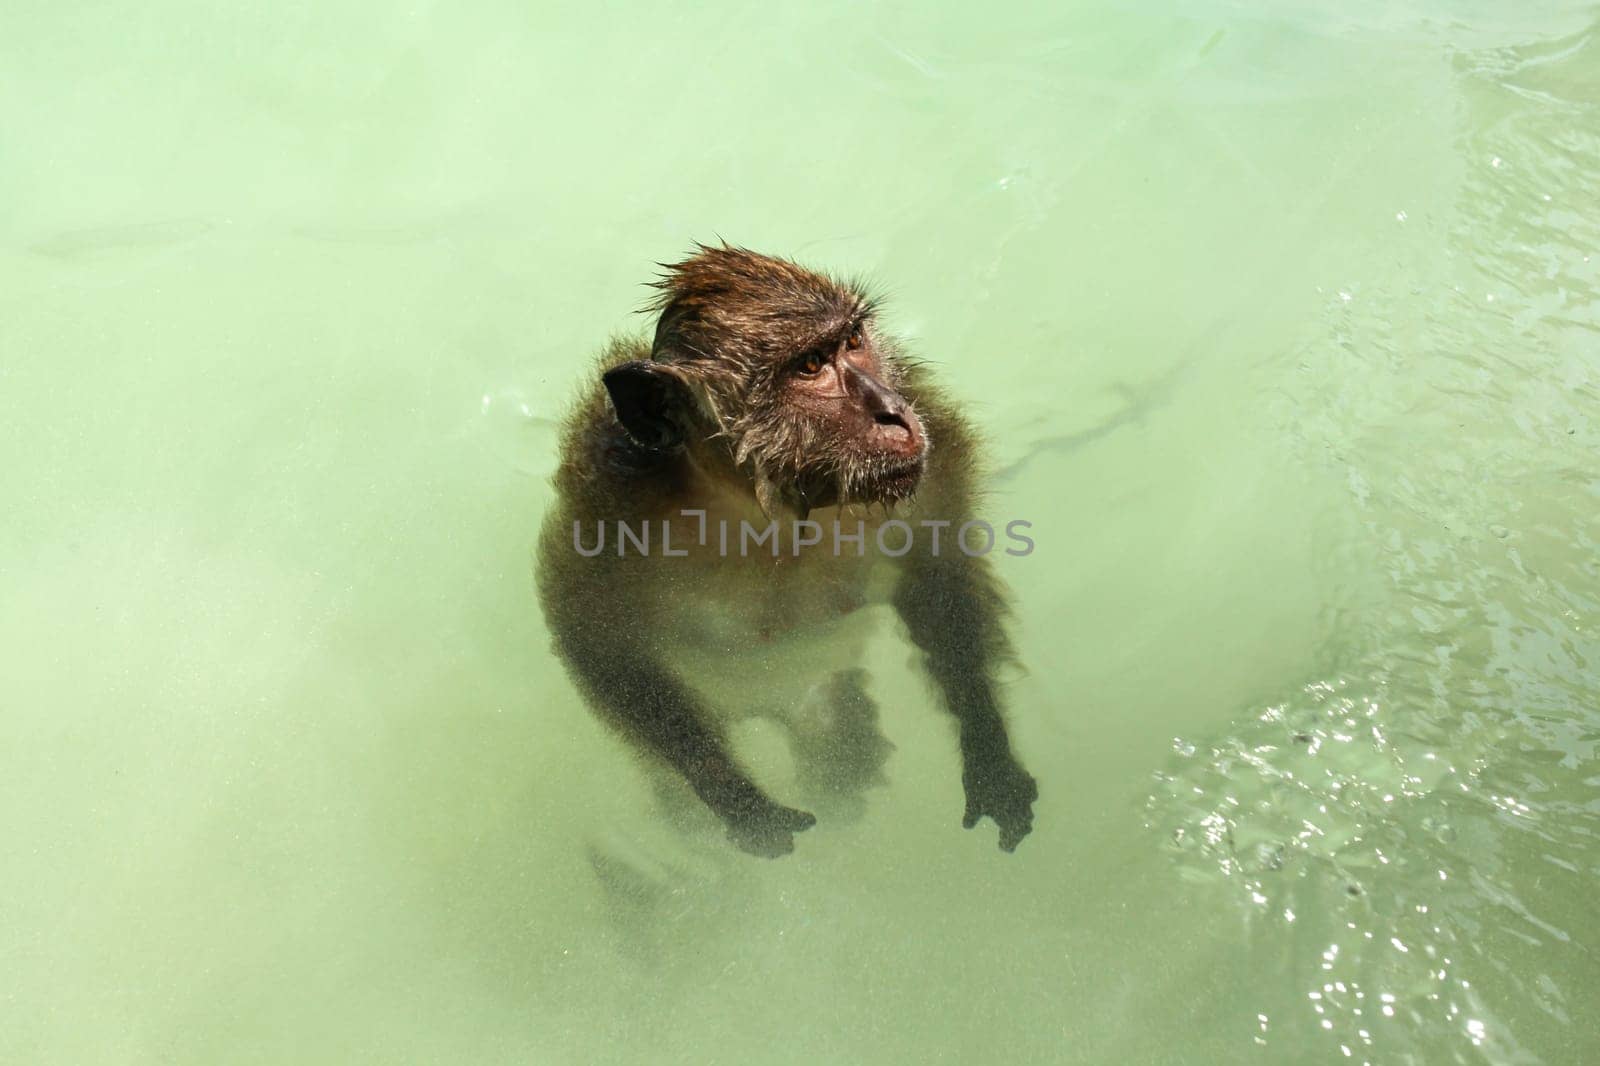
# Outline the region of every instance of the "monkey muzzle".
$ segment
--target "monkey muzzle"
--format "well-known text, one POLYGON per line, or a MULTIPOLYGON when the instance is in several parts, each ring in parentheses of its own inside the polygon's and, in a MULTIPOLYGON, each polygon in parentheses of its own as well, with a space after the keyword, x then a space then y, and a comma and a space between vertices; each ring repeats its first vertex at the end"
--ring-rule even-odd
POLYGON ((850 366, 846 373, 847 387, 859 400, 862 410, 869 422, 861 436, 863 454, 857 461, 843 493, 846 498, 871 503, 889 503, 909 497, 915 490, 923 472, 928 450, 928 440, 920 419, 910 405, 898 391, 863 369, 850 366))
POLYGON ((865 454, 858 458, 844 488, 847 499, 868 503, 891 503, 908 498, 915 492, 926 466, 928 440, 915 413, 904 406, 891 417, 879 413, 867 437, 865 454))

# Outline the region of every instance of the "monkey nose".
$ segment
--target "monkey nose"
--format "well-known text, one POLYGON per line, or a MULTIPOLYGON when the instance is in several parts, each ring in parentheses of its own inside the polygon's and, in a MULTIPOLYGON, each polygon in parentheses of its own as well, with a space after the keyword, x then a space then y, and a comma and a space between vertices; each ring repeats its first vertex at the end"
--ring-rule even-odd
POLYGON ((891 436, 898 437, 908 437, 912 435, 911 426, 902 412, 896 408, 874 412, 874 418, 875 424, 881 427, 885 427, 884 432, 891 436))
POLYGON ((873 422, 872 433, 883 446, 895 453, 910 456, 919 452, 922 446, 917 419, 906 409, 898 405, 873 412, 873 422))

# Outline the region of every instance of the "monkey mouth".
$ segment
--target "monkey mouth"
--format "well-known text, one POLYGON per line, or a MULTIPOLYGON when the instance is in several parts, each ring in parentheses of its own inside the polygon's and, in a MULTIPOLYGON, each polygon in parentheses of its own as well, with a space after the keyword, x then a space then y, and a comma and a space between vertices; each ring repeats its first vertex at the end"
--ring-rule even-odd
POLYGON ((845 494, 852 499, 867 503, 892 503, 911 497, 920 482, 925 464, 923 456, 918 454, 909 457, 893 456, 874 459, 857 475, 856 484, 845 494))
POLYGON ((925 466, 925 457, 920 453, 907 456, 877 453, 869 455, 859 455, 830 469, 822 469, 797 475, 793 482, 797 496, 807 510, 850 504, 893 504, 911 497, 919 485, 925 466))

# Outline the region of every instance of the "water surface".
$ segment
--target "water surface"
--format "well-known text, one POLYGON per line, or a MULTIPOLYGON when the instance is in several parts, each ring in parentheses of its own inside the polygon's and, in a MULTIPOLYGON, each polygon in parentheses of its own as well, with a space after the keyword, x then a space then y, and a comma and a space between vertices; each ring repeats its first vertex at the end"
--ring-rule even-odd
MULTIPOLYGON (((1581 2, 1117 5, 556 7, 485 0, 464 5, 154 4, 124 11, 13 3, 0 27, 0 479, 0 1061, 36 1063, 403 1062, 1587 1062, 1600 1056, 1594 881, 1600 867, 1600 9, 1581 2), (896 753, 863 821, 809 831, 791 859, 761 863, 670 830, 638 765, 586 715, 547 648, 528 569, 562 410, 610 332, 638 327, 652 265, 714 235, 882 283, 888 321, 967 403, 992 440, 994 515, 1034 522, 1036 553, 998 561, 1017 594, 1017 642, 1028 671, 1008 688, 1017 746, 1042 785, 1035 832, 1012 857, 995 850, 992 825, 965 833, 954 741, 892 630, 872 647, 876 690, 896 753)), ((757 733, 746 750, 781 793, 784 756, 757 733)))

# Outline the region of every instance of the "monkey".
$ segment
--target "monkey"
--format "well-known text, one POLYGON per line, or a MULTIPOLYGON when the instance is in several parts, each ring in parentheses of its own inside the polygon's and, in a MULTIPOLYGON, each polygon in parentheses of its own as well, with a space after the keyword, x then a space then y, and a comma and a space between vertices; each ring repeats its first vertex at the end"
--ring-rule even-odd
POLYGON ((869 605, 892 605, 957 729, 967 829, 986 816, 998 825, 1000 849, 1011 853, 1031 829, 1038 785, 1011 750, 996 672, 1013 659, 1008 595, 984 554, 955 550, 952 539, 974 514, 980 470, 977 433, 950 399, 879 323, 880 302, 863 286, 722 241, 661 267, 647 311, 656 314, 653 336, 616 336, 601 353, 594 377, 564 421, 551 505, 536 548, 536 585, 554 650, 590 709, 646 758, 675 772, 722 823, 732 844, 759 857, 785 856, 816 815, 769 797, 731 756, 724 726, 744 714, 770 715, 788 725, 802 781, 846 795, 879 782, 887 751, 857 658, 869 629, 855 626, 869 605), (813 530, 826 522, 858 532, 828 547, 813 530))

